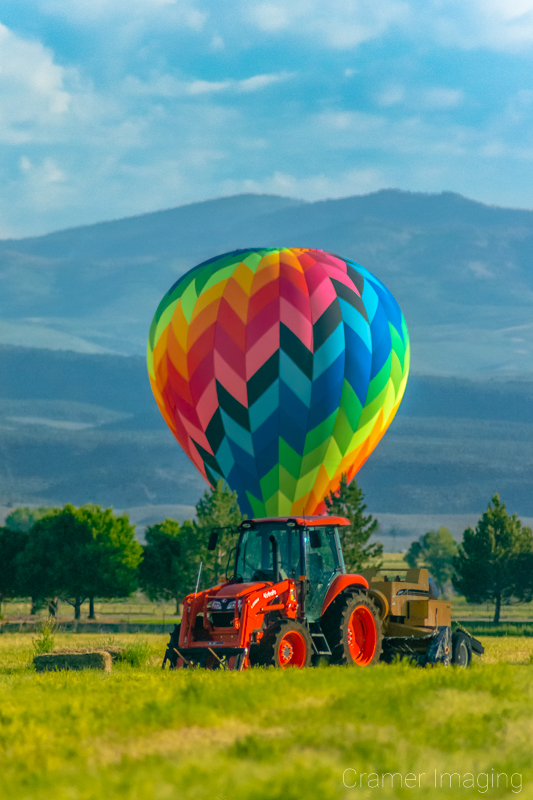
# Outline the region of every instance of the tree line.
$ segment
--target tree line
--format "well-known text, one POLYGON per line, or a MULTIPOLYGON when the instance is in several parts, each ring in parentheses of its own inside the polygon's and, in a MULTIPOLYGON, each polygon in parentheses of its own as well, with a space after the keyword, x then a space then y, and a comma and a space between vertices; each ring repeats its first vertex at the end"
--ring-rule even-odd
POLYGON ((82 604, 89 602, 89 619, 94 619, 94 598, 126 598, 139 588, 152 600, 175 600, 177 612, 183 597, 193 589, 199 565, 203 561, 204 584, 217 581, 224 571, 223 561, 228 546, 229 532, 221 537, 217 551, 213 554, 206 549, 211 527, 235 528, 242 520, 236 496, 220 480, 214 489, 207 490, 196 505, 196 520, 180 523, 172 518, 148 527, 145 532, 146 545, 139 543, 135 536, 135 526, 131 524, 127 515, 116 515, 113 510, 90 504, 77 508, 70 504, 60 508, 15 509, 6 519, 6 525, 0 528, 0 612, 3 600, 25 597, 31 598, 32 615, 44 605, 54 617, 60 599, 73 605, 75 620, 80 618, 82 604))
POLYGON ((427 566, 440 590, 445 594, 450 587, 466 598, 467 602, 474 604, 489 603, 494 605, 494 622, 499 623, 503 603, 530 602, 533 598, 533 533, 530 527, 523 526, 516 514, 509 514, 499 495, 495 494, 474 529, 469 527, 464 531, 462 542, 458 545, 445 527, 427 533, 416 542, 412 543, 405 558, 410 567, 427 566))
MULTIPOLYGON (((215 487, 205 491, 196 506, 196 518, 182 523, 169 518, 146 529, 144 546, 137 541, 134 528, 126 515, 117 516, 112 510, 89 504, 78 508, 68 504, 61 508, 16 509, 7 517, 5 527, 0 528, 0 611, 3 600, 20 597, 31 597, 33 614, 44 605, 54 616, 60 599, 72 604, 75 618, 79 620, 82 604, 89 602, 89 619, 94 619, 94 599, 128 597, 139 587, 151 601, 175 601, 177 614, 184 596, 194 590, 201 564, 201 584, 203 588, 218 584, 226 576, 235 543, 235 529, 243 519, 236 496, 221 480, 215 487), (213 526, 221 529, 215 552, 208 551, 207 542, 213 526)), ((495 495, 476 527, 465 530, 462 543, 458 545, 446 528, 428 532, 411 546, 405 558, 410 567, 427 566, 436 584, 444 595, 453 588, 472 603, 491 602, 495 607, 495 622, 499 621, 502 603, 531 600, 533 596, 533 534, 530 528, 523 526, 515 514, 509 515, 499 497, 495 495)), ((363 492, 354 480, 349 486, 344 476, 338 493, 325 498, 328 514, 348 517, 350 525, 339 529, 347 572, 356 572, 371 563, 375 565, 383 553, 383 545, 368 542, 379 523, 366 510, 363 492)))

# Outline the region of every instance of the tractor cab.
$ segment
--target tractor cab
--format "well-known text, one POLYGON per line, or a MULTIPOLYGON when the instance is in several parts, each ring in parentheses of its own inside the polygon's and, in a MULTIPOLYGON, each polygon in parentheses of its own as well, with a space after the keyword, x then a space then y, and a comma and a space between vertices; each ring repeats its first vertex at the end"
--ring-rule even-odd
POLYGON ((240 533, 235 556, 233 582, 240 583, 268 582, 274 584, 289 579, 295 582, 305 582, 305 616, 309 622, 315 622, 321 615, 323 603, 328 590, 336 576, 346 572, 338 530, 339 525, 347 525, 349 520, 339 517, 320 517, 271 518, 245 521, 240 525, 240 533))

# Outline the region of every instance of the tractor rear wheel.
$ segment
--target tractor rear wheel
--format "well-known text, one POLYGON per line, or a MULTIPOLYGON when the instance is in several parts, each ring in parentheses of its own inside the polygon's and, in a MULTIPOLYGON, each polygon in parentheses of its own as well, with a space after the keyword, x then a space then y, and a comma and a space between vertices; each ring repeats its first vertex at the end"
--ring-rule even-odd
POLYGON ((378 662, 382 651, 382 622, 377 608, 371 599, 361 592, 342 594, 329 606, 322 619, 322 627, 332 653, 331 663, 364 666, 369 666, 378 662))
POLYGON ((308 630, 305 626, 296 621, 290 620, 279 620, 268 626, 260 642, 251 655, 254 665, 261 666, 274 666, 284 669, 294 667, 299 669, 310 666, 313 650, 312 640, 308 630))

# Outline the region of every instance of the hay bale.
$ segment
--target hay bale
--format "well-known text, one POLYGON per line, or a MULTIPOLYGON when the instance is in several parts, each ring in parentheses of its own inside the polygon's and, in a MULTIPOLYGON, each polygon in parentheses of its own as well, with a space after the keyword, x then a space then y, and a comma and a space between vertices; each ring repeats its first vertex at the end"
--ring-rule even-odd
POLYGON ((101 648, 101 649, 110 654, 112 659, 113 663, 118 660, 125 651, 125 646, 109 646, 101 648))
POLYGON ((96 652, 106 652, 110 654, 113 662, 117 661, 125 650, 125 646, 114 646, 116 645, 106 646, 102 645, 102 646, 93 648, 89 647, 85 648, 83 651, 73 648, 63 648, 54 650, 54 654, 77 654, 81 652, 85 653, 96 652))
POLYGON ((110 654, 102 649, 97 651, 70 653, 56 653, 39 655, 34 657, 33 662, 37 672, 64 670, 71 670, 94 669, 110 672, 112 667, 112 659, 110 654))

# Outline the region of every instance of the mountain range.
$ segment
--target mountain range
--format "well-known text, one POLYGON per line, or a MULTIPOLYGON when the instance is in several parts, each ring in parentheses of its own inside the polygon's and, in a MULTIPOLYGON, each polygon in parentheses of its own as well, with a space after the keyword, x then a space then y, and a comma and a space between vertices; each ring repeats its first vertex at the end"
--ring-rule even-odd
POLYGON ((2 282, 2 317, 0 329, 0 506, 45 505, 93 502, 122 509, 136 509, 137 522, 155 521, 169 514, 189 516, 206 485, 167 430, 150 391, 144 355, 149 324, 162 296, 183 272, 214 255, 249 246, 306 246, 329 250, 358 261, 381 278, 397 298, 408 322, 412 346, 411 373, 403 403, 388 433, 357 476, 371 510, 386 517, 391 531, 397 515, 418 515, 425 520, 480 514, 496 491, 519 516, 533 517, 533 270, 533 212, 485 206, 451 193, 424 195, 390 190, 359 197, 310 203, 274 196, 242 195, 25 239, 0 241, 0 278, 2 282))
POLYGON ((305 246, 330 250, 357 261, 381 278, 399 301, 410 329, 413 371, 425 374, 456 375, 533 374, 533 323, 531 312, 533 297, 533 212, 486 206, 450 192, 429 195, 385 189, 369 195, 310 203, 269 195, 239 195, 25 239, 0 241, 0 274, 3 302, 0 343, 86 352, 143 355, 150 322, 160 299, 180 274, 204 260, 235 249, 258 246, 305 246))
MULTIPOLYGON (((143 508, 144 518, 154 521, 167 515, 167 506, 180 507, 172 513, 189 516, 206 485, 170 433, 159 412, 149 386, 145 359, 137 356, 118 356, 0 346, 0 504, 10 507, 27 504, 48 505, 92 502, 118 508, 143 508)), ((533 516, 533 420, 533 380, 496 378, 492 379, 411 375, 404 399, 385 437, 357 475, 369 507, 374 513, 415 515, 480 514, 496 491, 500 493, 510 510, 527 517, 533 516)))

